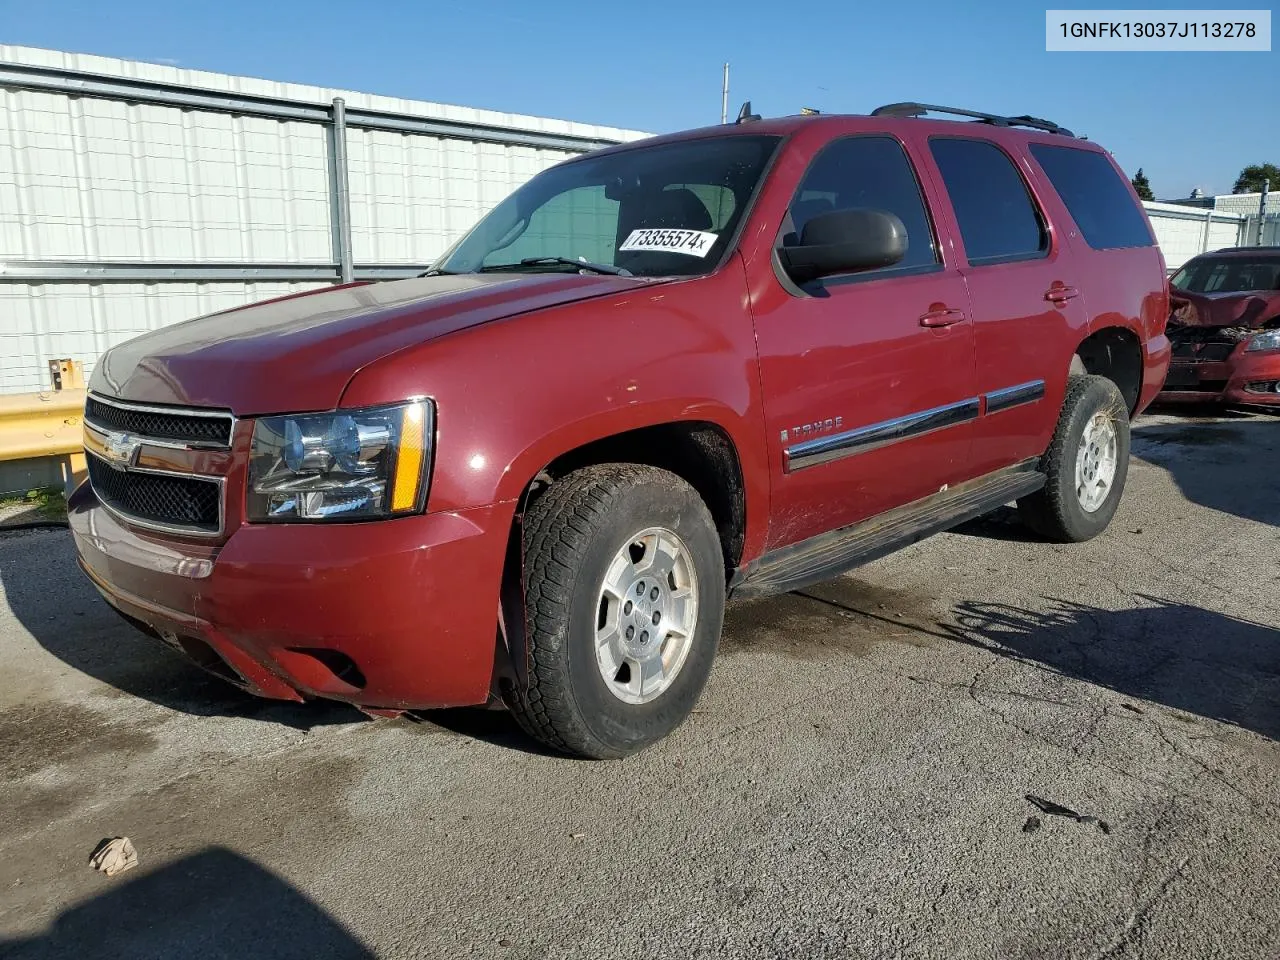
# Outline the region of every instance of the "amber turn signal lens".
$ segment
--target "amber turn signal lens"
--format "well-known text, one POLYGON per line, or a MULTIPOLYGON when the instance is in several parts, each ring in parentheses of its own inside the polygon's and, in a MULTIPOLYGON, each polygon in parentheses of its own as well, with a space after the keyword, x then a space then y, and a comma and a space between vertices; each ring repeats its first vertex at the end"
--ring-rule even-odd
POLYGON ((420 402, 403 407, 399 446, 396 463, 391 508, 392 512, 412 510, 417 506, 418 496, 422 481, 426 446, 426 426, 425 405, 420 402))

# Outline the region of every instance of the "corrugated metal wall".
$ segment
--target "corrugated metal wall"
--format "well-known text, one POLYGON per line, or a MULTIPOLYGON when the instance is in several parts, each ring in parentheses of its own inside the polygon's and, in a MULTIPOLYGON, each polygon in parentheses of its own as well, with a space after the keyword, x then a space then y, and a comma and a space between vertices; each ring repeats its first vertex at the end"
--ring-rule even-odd
MULTIPOLYGON (((8 261, 269 265, 334 265, 336 261, 331 126, 320 123, 19 88, 0 83, 0 280, 8 261)), ((486 211, 534 174, 578 151, 349 126, 346 138, 353 259, 357 265, 427 265, 486 211)), ((325 278, 309 282, 256 282, 234 279, 211 282, 0 282, 0 392, 32 391, 49 386, 48 360, 64 356, 84 361, 87 372, 105 348, 147 330, 218 309, 325 284, 325 278)), ((280 98, 326 108, 340 95, 348 107, 425 119, 596 141, 626 141, 646 136, 641 132, 172 68, 135 62, 0 45, 0 66, 21 65, 257 97, 280 98)))

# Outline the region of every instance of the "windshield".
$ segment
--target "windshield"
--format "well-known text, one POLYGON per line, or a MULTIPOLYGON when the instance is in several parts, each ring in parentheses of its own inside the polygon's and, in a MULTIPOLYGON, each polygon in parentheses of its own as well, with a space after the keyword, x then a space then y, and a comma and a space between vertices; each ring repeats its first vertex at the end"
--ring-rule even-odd
POLYGON ((699 275, 711 272, 722 259, 780 137, 740 135, 687 141, 637 148, 566 163, 546 170, 526 183, 482 219, 432 270, 450 273, 486 271, 561 271, 577 269, 576 262, 623 270, 635 276, 699 275))
POLYGON ((1194 293, 1230 293, 1280 290, 1280 256, 1266 257, 1233 257, 1207 258, 1191 262, 1176 273, 1170 282, 1174 288, 1194 293))

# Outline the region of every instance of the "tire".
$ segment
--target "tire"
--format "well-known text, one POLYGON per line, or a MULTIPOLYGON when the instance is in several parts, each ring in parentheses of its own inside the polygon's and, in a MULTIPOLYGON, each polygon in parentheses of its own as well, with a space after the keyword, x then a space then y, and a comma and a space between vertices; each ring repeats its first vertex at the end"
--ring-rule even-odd
POLYGON ((529 677, 524 689, 507 689, 508 707, 525 731, 554 750, 593 759, 612 759, 635 753, 668 735, 687 718, 708 679, 723 624, 726 581, 722 548, 711 514, 694 489, 677 475, 650 466, 607 464, 583 468, 557 481, 528 509, 523 523, 522 544, 529 677), (672 572, 661 575, 641 570, 655 557, 672 572), (616 638, 599 646, 596 641, 607 635, 616 638))
POLYGON ((1097 375, 1070 376, 1055 432, 1039 468, 1046 476, 1045 487, 1017 502, 1019 516, 1029 528, 1049 540, 1062 543, 1086 542, 1108 527, 1122 498, 1130 454, 1130 426, 1127 406, 1115 382, 1097 375), (1107 474, 1106 454, 1109 449, 1114 457, 1114 470, 1103 494, 1096 481, 1107 474), (1092 443, 1082 451, 1087 429, 1092 443), (1102 457, 1093 453, 1101 449, 1102 457))

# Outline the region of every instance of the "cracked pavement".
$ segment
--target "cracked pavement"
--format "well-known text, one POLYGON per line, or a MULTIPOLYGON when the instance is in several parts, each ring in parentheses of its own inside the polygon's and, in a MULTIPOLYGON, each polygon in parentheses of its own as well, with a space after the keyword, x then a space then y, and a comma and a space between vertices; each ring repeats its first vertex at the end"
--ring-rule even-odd
POLYGON ((411 721, 366 721, 345 707, 255 701, 203 674, 117 620, 79 575, 64 531, 0 535, 0 769, 0 953, 14 957, 479 957, 1268 958, 1280 956, 1280 619, 1280 418, 1159 414, 1137 424, 1127 493, 1110 531, 1090 544, 1052 547, 1025 536, 1006 510, 834 580, 782 598, 730 604, 721 656, 696 714, 669 740, 625 762, 587 763, 542 755, 500 711, 450 711, 411 721), (128 835, 139 850, 139 868, 108 880, 86 864, 100 839, 128 835), (1029 793, 1108 825, 1040 812, 1029 793))

